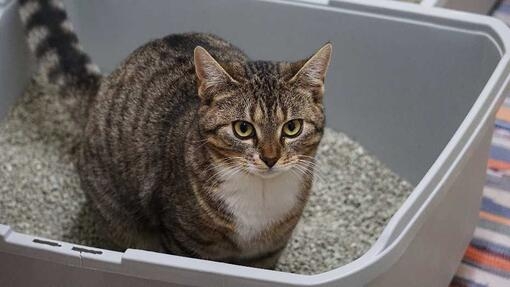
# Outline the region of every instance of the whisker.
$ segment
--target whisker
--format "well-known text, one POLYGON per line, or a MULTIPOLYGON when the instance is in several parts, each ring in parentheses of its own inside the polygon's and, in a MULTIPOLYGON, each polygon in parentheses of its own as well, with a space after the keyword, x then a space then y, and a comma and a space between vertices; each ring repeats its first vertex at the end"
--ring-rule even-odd
POLYGON ((310 175, 317 179, 323 183, 327 183, 325 177, 319 169, 317 165, 314 163, 309 161, 299 160, 296 166, 303 169, 310 175))
POLYGON ((206 170, 217 169, 213 174, 206 182, 205 184, 211 184, 212 182, 212 188, 215 188, 217 184, 229 174, 233 171, 237 171, 237 169, 242 168, 242 164, 241 166, 231 166, 234 159, 245 159, 241 157, 229 157, 231 158, 227 158, 220 161, 215 164, 210 164, 213 165, 206 170))
POLYGON ((297 155, 298 158, 302 157, 305 158, 315 160, 315 157, 306 155, 297 155))
POLYGON ((323 172, 319 169, 321 168, 318 163, 315 162, 315 158, 311 156, 301 155, 297 156, 300 157, 305 157, 313 160, 308 160, 298 159, 299 162, 304 163, 307 165, 309 165, 313 168, 316 173, 320 174, 320 176, 324 176, 323 172))
MULTIPOLYGON (((221 178, 224 178, 224 180, 228 180, 237 174, 244 169, 243 168, 242 166, 237 166, 232 168, 231 168, 228 170, 222 175, 221 174, 221 178)), ((219 180, 214 183, 212 188, 213 188, 217 187, 220 181, 219 180)))
POLYGON ((205 170, 206 172, 216 168, 227 166, 237 159, 240 160, 244 160, 244 158, 240 157, 229 157, 210 164, 209 165, 205 170))
POLYGON ((231 169, 230 169, 228 173, 223 173, 225 174, 221 175, 221 178, 224 178, 228 180, 230 178, 238 172, 240 171, 241 167, 237 166, 238 167, 235 167, 231 169))
MULTIPOLYGON (((301 175, 294 170, 295 169, 290 169, 290 172, 298 178, 301 178, 301 175)), ((300 181, 300 185, 303 186, 305 183, 302 181, 300 181)))
POLYGON ((236 169, 242 168, 238 166, 236 167, 228 167, 220 170, 215 173, 211 177, 205 184, 205 185, 210 184, 206 191, 206 192, 211 193, 213 189, 217 187, 221 181, 221 179, 225 177, 226 175, 236 171, 236 169))
POLYGON ((313 161, 302 160, 298 159, 298 162, 303 163, 307 165, 309 165, 314 168, 318 171, 320 172, 319 168, 321 167, 315 162, 313 161))
POLYGON ((309 170, 308 171, 305 167, 298 165, 300 164, 296 164, 294 167, 294 168, 302 173, 302 175, 306 176, 310 176, 312 175, 309 170))

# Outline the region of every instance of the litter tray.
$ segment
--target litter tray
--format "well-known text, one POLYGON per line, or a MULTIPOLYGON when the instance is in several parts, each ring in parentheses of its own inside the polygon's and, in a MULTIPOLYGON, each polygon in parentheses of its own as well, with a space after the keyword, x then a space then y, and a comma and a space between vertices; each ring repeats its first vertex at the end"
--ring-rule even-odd
MULTIPOLYGON (((164 286, 447 286, 458 265, 476 224, 495 112, 502 100, 508 83, 510 34, 506 26, 495 19, 437 8, 387 1, 322 1, 314 4, 294 1, 230 0, 203 1, 193 0, 153 0, 149 1, 119 0, 66 1, 69 13, 84 47, 106 73, 131 51, 149 39, 183 31, 205 31, 215 33, 244 49, 252 58, 295 60, 310 53, 327 41, 333 41, 335 48, 327 82, 326 109, 329 127, 344 132, 353 137, 394 171, 417 187, 392 218, 372 248, 360 258, 339 268, 316 275, 301 275, 246 267, 132 249, 118 252, 44 239, 14 232, 8 226, 0 225, 0 286, 53 285, 164 286)), ((4 116, 14 99, 21 95, 29 77, 31 64, 24 41, 14 1, 0 8, 0 97, 0 116, 4 116)))

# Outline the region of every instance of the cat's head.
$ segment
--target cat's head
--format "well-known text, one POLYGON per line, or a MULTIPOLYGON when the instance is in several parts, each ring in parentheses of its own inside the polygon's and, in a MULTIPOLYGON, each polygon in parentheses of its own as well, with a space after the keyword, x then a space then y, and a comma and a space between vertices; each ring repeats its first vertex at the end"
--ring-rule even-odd
POLYGON ((200 129, 217 169, 225 175, 236 172, 243 172, 265 177, 274 177, 284 172, 291 172, 311 177, 313 168, 313 159, 322 136, 325 122, 323 104, 324 82, 332 51, 332 46, 329 42, 308 59, 292 63, 259 61, 239 63, 218 63, 203 47, 196 47, 194 55, 194 61, 198 87, 198 94, 202 103, 199 112, 200 129))

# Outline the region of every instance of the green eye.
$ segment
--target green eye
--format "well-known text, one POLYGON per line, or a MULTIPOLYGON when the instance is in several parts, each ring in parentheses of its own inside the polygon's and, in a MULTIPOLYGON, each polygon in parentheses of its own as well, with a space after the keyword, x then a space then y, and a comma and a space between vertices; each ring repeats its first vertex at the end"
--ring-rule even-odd
POLYGON ((303 124, 303 121, 299 119, 294 119, 284 124, 282 131, 282 136, 288 137, 291 138, 296 137, 301 133, 303 124))
POLYGON ((233 123, 233 127, 234 133, 237 137, 244 140, 253 137, 254 133, 254 129, 253 125, 245 121, 237 121, 233 123))

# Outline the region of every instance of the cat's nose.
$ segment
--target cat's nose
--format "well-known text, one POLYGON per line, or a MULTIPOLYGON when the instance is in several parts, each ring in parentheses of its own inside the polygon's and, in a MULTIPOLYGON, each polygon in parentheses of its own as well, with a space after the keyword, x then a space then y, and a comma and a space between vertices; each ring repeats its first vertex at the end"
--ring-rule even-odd
POLYGON ((259 155, 260 159, 270 168, 272 168, 276 163, 279 159, 278 157, 266 157, 262 155, 259 155))

